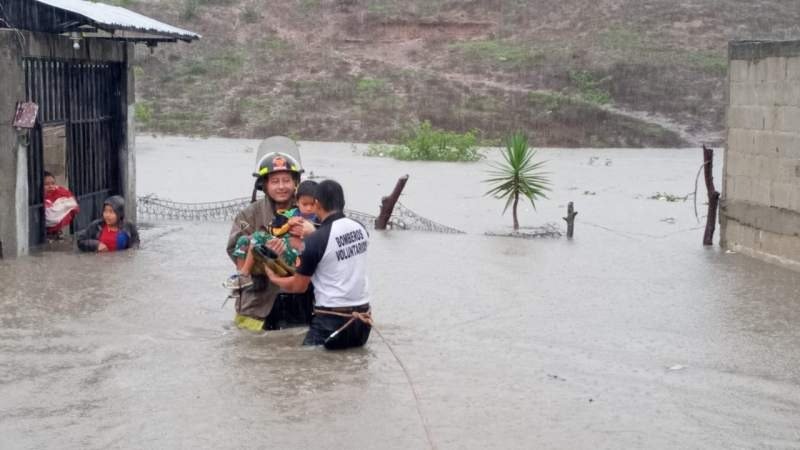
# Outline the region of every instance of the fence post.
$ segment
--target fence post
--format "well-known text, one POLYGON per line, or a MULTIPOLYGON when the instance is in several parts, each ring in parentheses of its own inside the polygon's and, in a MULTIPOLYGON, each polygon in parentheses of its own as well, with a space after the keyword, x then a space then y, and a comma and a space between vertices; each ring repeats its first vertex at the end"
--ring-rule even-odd
POLYGON ((703 245, 708 246, 713 245, 713 239, 720 193, 715 190, 713 179, 713 149, 707 147, 703 144, 704 174, 708 197, 708 209, 706 226, 703 239, 703 245))
POLYGON ((567 216, 562 218, 567 222, 567 238, 572 238, 574 231, 574 224, 575 216, 579 213, 576 211, 574 211, 574 206, 572 201, 569 201, 567 208, 567 216))
POLYGON ((401 194, 410 175, 405 175, 399 178, 391 194, 388 196, 382 198, 381 203, 380 212, 378 216, 375 220, 375 230, 385 230, 397 201, 398 201, 401 194))

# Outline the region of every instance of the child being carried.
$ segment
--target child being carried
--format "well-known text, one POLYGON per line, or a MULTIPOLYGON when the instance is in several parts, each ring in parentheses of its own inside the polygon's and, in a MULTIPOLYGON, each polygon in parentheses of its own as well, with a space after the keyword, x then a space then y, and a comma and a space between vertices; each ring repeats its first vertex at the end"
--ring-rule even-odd
POLYGON ((237 291, 253 285, 251 274, 256 273, 263 273, 264 264, 268 265, 272 271, 282 276, 290 276, 294 274, 294 270, 300 263, 300 258, 303 248, 302 236, 290 231, 298 229, 294 225, 303 221, 309 221, 316 226, 316 207, 312 200, 316 183, 312 181, 305 181, 298 186, 297 195, 298 208, 277 211, 269 227, 263 227, 255 232, 250 236, 242 236, 238 239, 233 254, 236 259, 237 273, 229 277, 224 283, 224 287, 237 291), (273 239, 282 239, 284 251, 279 255, 267 246, 267 242, 273 239), (308 201, 309 196, 313 202, 308 201))

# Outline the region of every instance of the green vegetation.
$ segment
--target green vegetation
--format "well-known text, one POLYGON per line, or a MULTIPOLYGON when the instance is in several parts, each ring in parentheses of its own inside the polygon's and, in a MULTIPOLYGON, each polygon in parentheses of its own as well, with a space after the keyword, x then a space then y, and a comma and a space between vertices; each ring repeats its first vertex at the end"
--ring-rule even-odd
POLYGON ((727 73, 728 67, 728 61, 724 54, 710 51, 697 51, 687 53, 686 58, 688 65, 695 67, 712 74, 723 76, 727 73))
POLYGON ((398 2, 390 0, 368 0, 367 5, 367 11, 371 14, 385 18, 396 16, 400 14, 403 9, 398 2))
MULTIPOLYGON (((674 147, 684 145, 680 136, 661 127, 605 108, 611 102, 621 111, 653 111, 683 125, 692 123, 697 133, 712 133, 723 120, 721 84, 726 66, 723 37, 719 23, 684 14, 664 2, 651 13, 671 19, 664 27, 650 17, 638 20, 643 6, 591 12, 568 3, 555 8, 524 0, 500 0, 496 2, 457 2, 441 0, 265 0, 171 0, 167 2, 135 0, 109 0, 118 3, 135 2, 137 11, 203 34, 202 42, 157 47, 156 52, 140 52, 133 63, 139 99, 152 101, 152 117, 145 127, 157 131, 160 113, 188 108, 205 112, 207 119, 190 131, 245 138, 294 132, 308 139, 403 143, 409 138, 408 125, 426 120, 443 130, 463 132, 478 128, 477 145, 501 145, 508 130, 523 129, 537 136, 537 145, 574 147, 597 146, 647 146, 674 147), (550 27, 580 27, 581 33, 555 33, 550 27), (697 40, 685 40, 685 33, 703 33, 697 40), (188 10, 192 20, 181 20, 183 8, 188 10)), ((404 158, 422 158, 430 149, 423 144, 420 151, 408 146, 404 158)), ((192 122, 173 117, 167 125, 185 127, 192 122)), ((757 23, 742 16, 741 22, 757 23)))
POLYGON ((287 85, 290 89, 295 97, 309 97, 317 95, 320 91, 324 89, 324 83, 318 80, 291 80, 287 81, 287 85))
POLYGON ((321 0, 298 0, 298 6, 302 11, 307 12, 311 10, 318 9, 321 5, 321 0))
POLYGON ((427 1, 417 2, 417 13, 422 17, 428 17, 435 16, 442 13, 444 5, 442 0, 425 0, 427 1))
POLYGON ((138 0, 107 0, 99 1, 91 0, 99 3, 103 3, 115 6, 118 6, 127 8, 136 5, 137 1, 138 0))
POLYGON ((688 195, 684 196, 680 196, 663 192, 658 192, 647 198, 654 200, 661 200, 669 202, 674 202, 685 201, 688 199, 688 195))
POLYGON ((623 51, 640 50, 644 48, 645 44, 643 36, 638 32, 627 28, 616 26, 608 29, 600 33, 599 43, 605 48, 611 50, 623 51))
POLYGON ((495 40, 474 41, 457 43, 450 46, 471 60, 481 62, 487 60, 506 67, 521 68, 534 67, 544 62, 545 54, 528 45, 507 40, 493 39, 495 40))
POLYGON ((378 94, 382 92, 386 89, 387 85, 386 80, 378 78, 371 78, 365 77, 357 80, 356 85, 356 90, 359 96, 372 96, 378 94))
POLYGON ((474 111, 485 111, 490 112, 498 110, 503 107, 502 99, 488 95, 470 95, 461 105, 463 109, 474 111))
POLYGON ((239 101, 238 106, 242 111, 248 115, 260 115, 269 114, 270 108, 270 103, 267 98, 259 97, 251 94, 251 95, 242 96, 239 101))
POLYGON ((240 72, 246 61, 244 52, 224 53, 213 55, 207 57, 199 56, 193 59, 189 59, 185 60, 180 68, 176 71, 176 75, 180 78, 193 77, 200 77, 216 79, 225 78, 240 72))
POLYGON ((133 68, 134 79, 139 79, 144 76, 144 70, 141 66, 137 65, 134 65, 133 68))
POLYGON ((199 76, 207 74, 208 72, 207 66, 204 61, 200 60, 191 60, 186 63, 183 71, 178 75, 195 76, 199 76))
POLYGON ((600 86, 608 80, 604 79, 599 79, 592 72, 584 70, 569 70, 568 75, 570 80, 573 85, 578 91, 583 100, 593 104, 602 105, 611 103, 611 96, 608 90, 600 86))
POLYGON ((243 68, 246 60, 244 52, 238 51, 240 52, 226 53, 208 58, 207 63, 210 74, 222 77, 228 76, 238 72, 243 68))
POLYGON ((528 93, 528 101, 533 108, 537 110, 543 110, 548 112, 557 111, 574 102, 572 98, 566 95, 556 92, 539 92, 533 91, 528 93))
POLYGON ((184 20, 189 21, 197 18, 201 6, 220 6, 231 5, 239 0, 183 0, 183 2, 180 16, 184 20))
POLYGON ((196 18, 200 5, 200 0, 183 0, 183 7, 180 15, 183 20, 189 21, 196 18))
POLYGON ((134 110, 135 121, 143 125, 148 125, 152 119, 153 115, 152 107, 149 102, 143 101, 135 103, 134 110))
POLYGON ((467 132, 462 134, 438 129, 431 126, 430 122, 426 121, 413 128, 401 145, 370 145, 366 154, 368 156, 388 156, 401 160, 452 161, 476 161, 482 158, 477 148, 476 131, 467 132))
MULTIPOLYGON (((313 108, 314 104, 322 100, 346 100, 352 103, 351 105, 364 103, 371 98, 357 91, 357 82, 351 78, 343 78, 339 79, 322 79, 300 80, 292 80, 285 82, 285 86, 295 100, 305 102, 308 107, 313 108)), ((376 99, 371 99, 373 104, 376 99)))
POLYGON ((491 163, 493 168, 489 173, 490 178, 483 181, 491 186, 485 195, 506 200, 503 215, 511 205, 513 220, 513 228, 516 232, 519 228, 519 224, 517 210, 520 196, 527 198, 535 210, 535 200, 539 198, 547 198, 545 193, 550 190, 550 181, 547 173, 542 171, 545 161, 533 162, 537 151, 529 146, 527 136, 521 132, 517 132, 507 138, 505 148, 502 154, 503 158, 502 162, 491 163))
POLYGON ((600 33, 599 40, 601 48, 617 53, 613 58, 620 59, 626 63, 656 65, 670 65, 686 66, 702 70, 714 75, 725 75, 727 68, 727 61, 726 56, 723 52, 703 50, 695 50, 664 46, 658 42, 649 40, 646 34, 637 30, 620 26, 614 26, 600 33))
POLYGON ((387 79, 379 78, 370 78, 364 77, 356 80, 355 87, 355 97, 356 103, 366 116, 370 116, 370 124, 375 119, 382 117, 394 117, 397 113, 397 109, 402 106, 402 99, 394 95, 394 93, 387 79))
POLYGON ((272 36, 267 36, 258 41, 258 46, 265 51, 266 55, 264 56, 283 56, 291 52, 292 48, 291 44, 276 35, 270 35, 272 36))

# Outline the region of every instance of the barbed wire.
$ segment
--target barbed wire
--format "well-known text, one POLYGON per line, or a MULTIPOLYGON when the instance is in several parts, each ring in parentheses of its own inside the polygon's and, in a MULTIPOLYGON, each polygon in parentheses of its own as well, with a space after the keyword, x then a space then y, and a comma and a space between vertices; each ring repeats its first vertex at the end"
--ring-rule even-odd
POLYGON ((549 222, 537 227, 529 227, 516 231, 503 233, 493 232, 486 232, 485 235, 495 237, 515 237, 527 239, 546 238, 559 238, 563 235, 560 227, 557 223, 549 222))
POLYGON ((245 207, 250 203, 250 198, 246 197, 223 201, 213 202, 191 203, 177 202, 157 197, 153 193, 146 196, 137 197, 137 211, 139 215, 155 219, 191 221, 224 221, 231 220, 245 207))
MULTIPOLYGON (((159 197, 154 194, 150 194, 145 196, 137 197, 137 211, 140 216, 158 220, 191 221, 229 221, 234 219, 237 214, 251 203, 249 196, 224 201, 193 203, 177 202, 159 197)), ((424 231, 441 233, 460 234, 465 233, 455 228, 444 225, 421 216, 398 202, 390 219, 388 225, 391 229, 424 231)), ((368 227, 374 228, 376 215, 354 210, 345 210, 345 215, 360 222, 368 227)))

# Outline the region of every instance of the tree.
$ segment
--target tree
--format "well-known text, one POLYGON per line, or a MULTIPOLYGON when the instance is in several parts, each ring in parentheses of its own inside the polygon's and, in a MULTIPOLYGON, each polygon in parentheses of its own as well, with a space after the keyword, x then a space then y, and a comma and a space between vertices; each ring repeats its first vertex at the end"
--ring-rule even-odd
POLYGON ((550 190, 550 181, 547 173, 542 171, 545 161, 534 162, 536 150, 528 146, 528 138, 524 133, 518 132, 513 134, 506 139, 506 146, 502 154, 504 161, 490 163, 493 169, 489 171, 490 178, 483 180, 492 187, 485 195, 490 195, 500 199, 506 199, 503 215, 511 205, 513 216, 513 228, 516 232, 519 228, 517 209, 520 196, 526 197, 536 209, 535 201, 540 198, 547 198, 545 192, 550 190))

